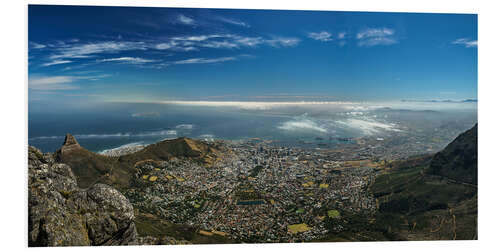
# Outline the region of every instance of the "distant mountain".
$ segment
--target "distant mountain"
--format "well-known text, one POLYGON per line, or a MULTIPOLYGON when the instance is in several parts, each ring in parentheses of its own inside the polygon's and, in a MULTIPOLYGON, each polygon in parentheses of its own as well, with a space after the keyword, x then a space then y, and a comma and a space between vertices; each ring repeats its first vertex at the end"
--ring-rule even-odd
POLYGON ((384 107, 376 109, 376 111, 387 112, 404 112, 421 113, 439 113, 438 111, 426 109, 425 110, 421 110, 403 109, 396 109, 388 107, 384 107))
POLYGON ((400 101, 403 102, 425 102, 440 103, 438 102, 445 103, 464 103, 473 102, 477 102, 477 99, 473 99, 457 100, 448 100, 450 99, 444 100, 410 100, 404 99, 400 101))
POLYGON ((464 100, 460 101, 465 103, 468 102, 476 102, 477 104, 478 100, 476 99, 466 99, 464 100))
POLYGON ((76 140, 71 134, 67 134, 63 145, 55 154, 55 158, 57 162, 64 163, 71 167, 78 181, 78 185, 85 188, 97 182, 107 183, 119 188, 123 188, 128 187, 131 177, 135 172, 134 166, 138 162, 146 160, 161 161, 167 161, 174 158, 188 158, 196 162, 207 165, 213 164, 220 157, 220 149, 203 141, 195 140, 184 137, 170 140, 166 140, 150 145, 139 151, 133 153, 120 156, 106 156, 92 152, 80 146, 76 140))
POLYGON ((435 154, 430 164, 429 173, 449 178, 459 182, 463 182, 477 185, 477 156, 478 152, 477 137, 477 123, 474 127, 465 132, 460 135, 443 150, 435 154))

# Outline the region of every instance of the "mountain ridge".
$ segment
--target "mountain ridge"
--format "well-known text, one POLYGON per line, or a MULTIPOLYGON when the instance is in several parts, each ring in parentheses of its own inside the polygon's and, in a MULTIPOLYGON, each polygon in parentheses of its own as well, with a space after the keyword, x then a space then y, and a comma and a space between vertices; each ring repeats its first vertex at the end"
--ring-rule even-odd
POLYGON ((66 134, 64 142, 61 148, 55 152, 55 158, 57 162, 64 163, 70 166, 77 177, 79 186, 85 188, 99 181, 112 185, 119 188, 124 188, 129 185, 130 177, 135 172, 134 167, 136 163, 144 160, 163 161, 168 161, 174 158, 188 158, 201 164, 209 166, 215 163, 221 154, 221 149, 202 141, 184 137, 180 137, 175 139, 165 140, 149 145, 139 151, 119 156, 107 156, 92 152, 79 145, 76 139, 70 134, 66 134))

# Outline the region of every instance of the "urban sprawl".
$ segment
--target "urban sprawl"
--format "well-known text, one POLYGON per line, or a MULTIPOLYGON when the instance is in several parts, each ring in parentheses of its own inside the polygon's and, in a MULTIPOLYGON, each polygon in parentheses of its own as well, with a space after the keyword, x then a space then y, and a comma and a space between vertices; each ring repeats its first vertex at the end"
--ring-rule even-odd
MULTIPOLYGON (((378 172, 387 166, 387 155, 393 159, 400 159, 415 153, 414 151, 425 152, 431 151, 433 147, 417 148, 408 148, 404 151, 390 150, 384 147, 384 143, 393 143, 376 137, 360 139, 343 139, 346 143, 341 150, 277 146, 272 143, 257 139, 241 142, 219 141, 208 142, 228 149, 218 160, 209 166, 186 159, 176 159, 161 162, 145 161, 137 164, 133 188, 124 192, 136 208, 158 216, 173 223, 189 225, 199 229, 198 233, 208 236, 219 235, 243 242, 293 242, 308 241, 321 238, 333 228, 326 229, 324 221, 340 219, 344 212, 361 213, 369 215, 376 211, 377 201, 366 190, 378 172)), ((334 225, 333 230, 342 231, 342 222, 334 225)), ((413 143, 417 147, 423 147, 423 144, 413 143)))

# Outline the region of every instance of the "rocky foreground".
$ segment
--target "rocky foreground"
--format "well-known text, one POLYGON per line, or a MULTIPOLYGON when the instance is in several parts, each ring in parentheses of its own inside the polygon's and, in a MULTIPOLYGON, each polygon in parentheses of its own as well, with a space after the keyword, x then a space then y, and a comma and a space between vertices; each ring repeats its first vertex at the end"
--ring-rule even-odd
POLYGON ((134 213, 132 205, 122 194, 115 189, 105 184, 96 184, 86 189, 78 188, 76 179, 70 167, 66 164, 56 163, 50 154, 42 154, 37 148, 29 147, 28 173, 29 177, 28 184, 29 193, 28 202, 28 238, 29 246, 80 246, 103 245, 128 245, 137 243, 137 234, 134 222, 134 213))

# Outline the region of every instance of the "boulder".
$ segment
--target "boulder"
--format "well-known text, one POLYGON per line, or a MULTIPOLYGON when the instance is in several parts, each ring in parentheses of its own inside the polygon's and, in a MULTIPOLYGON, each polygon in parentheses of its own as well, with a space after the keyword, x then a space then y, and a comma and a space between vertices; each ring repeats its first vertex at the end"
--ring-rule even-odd
MULTIPOLYGON (((43 154, 35 148, 29 146, 28 159, 28 242, 29 246, 78 246, 101 245, 121 245, 136 244, 136 231, 133 208, 129 201, 117 190, 105 184, 96 184, 86 189, 79 189, 75 176, 68 165, 60 163, 55 163, 52 156, 48 154, 43 154)), ((71 143, 71 139, 67 138, 66 142, 71 143)), ((74 146, 79 144, 69 144, 74 146)))

